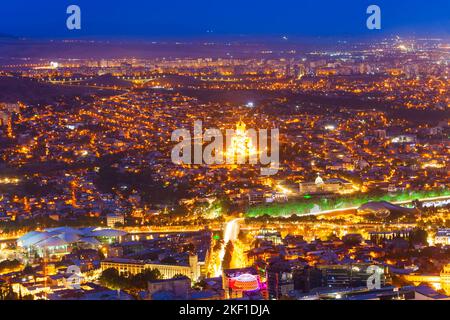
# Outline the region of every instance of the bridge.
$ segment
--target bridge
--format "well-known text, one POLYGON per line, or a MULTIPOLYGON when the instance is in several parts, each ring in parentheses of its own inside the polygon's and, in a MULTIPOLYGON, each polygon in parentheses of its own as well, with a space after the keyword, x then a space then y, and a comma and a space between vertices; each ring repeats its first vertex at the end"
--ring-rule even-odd
MULTIPOLYGON (((87 81, 91 81, 96 79, 98 77, 90 76, 88 77, 80 77, 58 78, 52 78, 45 80, 48 82, 55 84, 75 84, 87 81)), ((161 76, 151 76, 153 77, 145 76, 113 76, 115 79, 128 81, 134 84, 144 84, 150 81, 152 81, 161 78, 161 76)))

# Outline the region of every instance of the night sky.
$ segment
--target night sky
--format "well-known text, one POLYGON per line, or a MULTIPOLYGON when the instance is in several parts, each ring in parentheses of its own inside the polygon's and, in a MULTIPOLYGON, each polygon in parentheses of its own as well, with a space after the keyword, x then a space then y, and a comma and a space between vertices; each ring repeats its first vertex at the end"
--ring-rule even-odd
POLYGON ((0 34, 30 37, 102 37, 106 38, 123 37, 178 37, 222 35, 287 36, 358 36, 378 34, 442 35, 450 35, 450 0, 273 0, 129 0, 125 1, 103 0, 41 0, 37 1, 21 0, 1 1, 0 34), (66 30, 66 7, 71 4, 78 4, 82 9, 82 30, 70 31, 66 30), (371 4, 380 5, 382 12, 382 31, 369 31, 366 27, 366 8, 371 4))

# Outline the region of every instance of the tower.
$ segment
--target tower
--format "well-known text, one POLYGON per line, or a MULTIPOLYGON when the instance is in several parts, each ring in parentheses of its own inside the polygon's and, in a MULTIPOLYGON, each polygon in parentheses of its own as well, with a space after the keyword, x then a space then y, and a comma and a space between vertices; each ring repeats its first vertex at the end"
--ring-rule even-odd
POLYGON ((190 254, 189 257, 189 266, 191 270, 191 275, 192 275, 191 279, 192 281, 196 281, 200 276, 200 267, 198 264, 198 256, 195 254, 190 254))

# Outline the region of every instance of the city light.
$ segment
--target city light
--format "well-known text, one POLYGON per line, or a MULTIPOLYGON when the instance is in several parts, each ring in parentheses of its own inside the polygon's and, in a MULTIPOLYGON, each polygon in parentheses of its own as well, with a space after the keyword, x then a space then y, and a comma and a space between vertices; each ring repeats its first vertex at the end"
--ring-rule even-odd
POLYGON ((5 1, 0 40, 0 300, 133 300, 146 301, 173 300, 174 307, 163 309, 167 317, 220 318, 226 305, 232 317, 269 315, 280 319, 275 300, 285 300, 299 311, 306 300, 386 300, 450 300, 450 183, 449 62, 448 9, 412 1, 357 6, 329 1, 305 5, 296 2, 257 6, 243 1, 222 6, 213 0, 204 5, 178 5, 162 2, 121 3, 60 6, 45 11, 37 1, 32 10, 21 10, 14 1, 5 1), (320 16, 324 9, 332 13, 333 19, 320 16), (100 13, 109 19, 91 19, 100 13), (396 20, 393 12, 406 13, 396 20), (204 303, 216 299, 217 307, 204 303))

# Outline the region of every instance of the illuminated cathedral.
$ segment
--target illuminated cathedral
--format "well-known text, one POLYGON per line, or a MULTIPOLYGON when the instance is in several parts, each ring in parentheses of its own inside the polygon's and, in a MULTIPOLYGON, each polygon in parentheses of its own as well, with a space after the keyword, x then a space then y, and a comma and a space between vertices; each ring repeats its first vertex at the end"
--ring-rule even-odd
POLYGON ((234 134, 231 138, 230 144, 228 146, 225 154, 227 158, 235 159, 236 156, 238 160, 239 159, 244 159, 251 155, 257 154, 257 148, 253 144, 251 137, 249 136, 246 128, 246 124, 241 120, 236 124, 236 128, 234 134))

